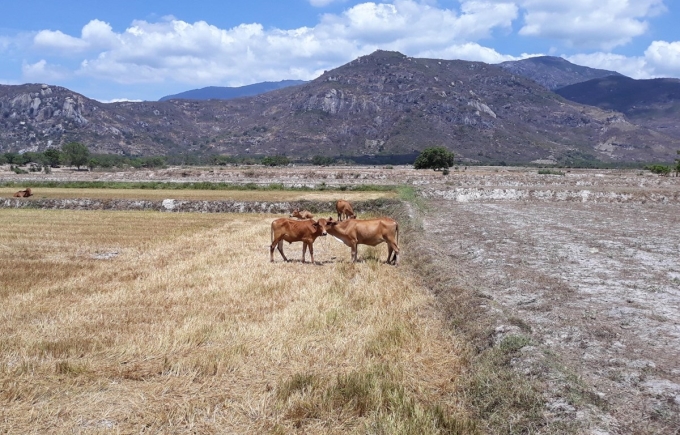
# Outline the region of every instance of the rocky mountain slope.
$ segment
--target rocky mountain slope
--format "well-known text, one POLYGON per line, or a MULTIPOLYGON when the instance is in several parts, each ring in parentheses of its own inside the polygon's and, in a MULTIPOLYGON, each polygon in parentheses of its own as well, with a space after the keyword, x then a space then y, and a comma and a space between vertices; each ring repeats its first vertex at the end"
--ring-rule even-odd
POLYGON ((601 77, 614 76, 623 76, 618 72, 592 68, 574 64, 560 57, 548 56, 539 56, 516 61, 508 61, 497 64, 502 68, 514 74, 518 74, 533 80, 551 90, 601 77))
POLYGON ((61 87, 33 84, 0 87, 0 152, 22 150, 39 151, 74 140, 87 144, 93 152, 138 155, 181 153, 244 155, 286 155, 297 159, 319 155, 349 157, 366 155, 387 156, 414 154, 428 146, 446 146, 464 161, 522 163, 539 160, 569 163, 588 161, 672 161, 680 144, 680 140, 629 122, 623 114, 567 101, 533 81, 497 66, 476 62, 411 58, 395 52, 377 51, 326 73, 311 82, 255 96, 230 100, 99 103, 61 87))
POLYGON ((557 89, 555 92, 569 100, 623 113, 630 121, 656 130, 675 137, 680 138, 680 84, 680 80, 667 78, 661 79, 637 80, 622 76, 613 76, 588 81, 557 89))
POLYGON ((162 97, 159 101, 165 101, 175 99, 202 100, 219 99, 231 99, 248 96, 252 96, 291 86, 301 85, 306 82, 301 80, 284 80, 276 82, 264 82, 238 87, 218 87, 214 86, 191 90, 172 95, 162 97))

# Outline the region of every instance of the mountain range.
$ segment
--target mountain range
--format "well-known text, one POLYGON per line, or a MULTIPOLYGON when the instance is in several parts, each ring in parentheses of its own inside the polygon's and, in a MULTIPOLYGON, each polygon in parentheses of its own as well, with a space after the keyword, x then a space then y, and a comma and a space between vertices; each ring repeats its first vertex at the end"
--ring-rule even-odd
POLYGON ((610 76, 623 76, 618 72, 587 67, 574 64, 560 57, 548 56, 539 56, 515 61, 509 61, 498 64, 500 67, 508 71, 531 79, 551 90, 555 90, 570 85, 594 79, 610 76))
MULTIPOLYGON (((550 83, 565 83, 564 62, 555 60, 553 79, 542 84, 528 77, 551 62, 523 62, 520 68, 466 61, 413 58, 400 53, 380 50, 324 73, 314 80, 252 96, 225 100, 196 100, 174 99, 168 101, 101 103, 61 87, 42 84, 0 85, 0 151, 40 151, 72 141, 86 143, 92 152, 132 155, 151 155, 190 153, 199 155, 218 154, 241 156, 283 155, 303 159, 318 155, 354 159, 365 158, 386 159, 413 156, 428 146, 447 146, 462 162, 499 163, 553 162, 567 165, 591 162, 636 162, 673 161, 680 146, 680 137, 652 122, 638 123, 623 113, 607 107, 572 101, 552 91, 550 83)), ((585 78, 583 67, 573 66, 573 77, 585 78)))
POLYGON ((173 99, 202 100, 219 99, 225 100, 248 96, 252 96, 287 87, 299 85, 305 83, 305 81, 299 80, 283 80, 278 82, 264 82, 238 87, 218 87, 214 86, 191 90, 172 95, 162 97, 159 101, 165 101, 173 99))

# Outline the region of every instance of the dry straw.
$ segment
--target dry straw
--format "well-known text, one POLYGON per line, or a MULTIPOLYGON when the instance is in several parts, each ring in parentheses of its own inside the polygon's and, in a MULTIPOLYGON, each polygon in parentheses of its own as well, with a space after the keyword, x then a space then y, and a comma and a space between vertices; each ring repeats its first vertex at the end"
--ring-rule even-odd
POLYGON ((9 433, 366 433, 475 433, 456 394, 461 368, 461 348, 443 325, 430 297, 405 270, 379 263, 385 248, 360 250, 361 263, 349 264, 349 249, 331 239, 318 239, 314 247, 318 265, 300 264, 301 244, 285 245, 285 251, 298 261, 269 263, 269 215, 181 214, 142 212, 0 210, 3 231, 0 235, 0 402, 0 426, 9 433))

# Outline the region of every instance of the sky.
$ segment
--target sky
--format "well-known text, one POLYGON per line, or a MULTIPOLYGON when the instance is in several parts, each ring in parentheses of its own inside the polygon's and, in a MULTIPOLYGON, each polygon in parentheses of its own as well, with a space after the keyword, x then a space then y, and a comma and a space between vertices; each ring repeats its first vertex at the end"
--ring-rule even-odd
POLYGON ((288 0, 121 0, 111 1, 77 0, 33 0, 29 3, 3 0, 0 6, 0 84, 43 83, 62 86, 102 102, 126 100, 157 100, 167 95, 208 86, 241 86, 259 82, 291 79, 308 80, 377 49, 398 51, 412 57, 482 61, 491 64, 541 55, 559 56, 580 65, 617 71, 632 78, 680 77, 680 0, 288 0))

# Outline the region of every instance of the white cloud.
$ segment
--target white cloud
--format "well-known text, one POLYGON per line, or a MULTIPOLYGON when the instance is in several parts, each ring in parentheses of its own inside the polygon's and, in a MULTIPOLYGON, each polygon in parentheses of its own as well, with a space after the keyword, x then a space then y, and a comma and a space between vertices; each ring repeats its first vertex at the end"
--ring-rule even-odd
POLYGON ((39 49, 58 50, 67 53, 80 53, 90 50, 105 49, 114 47, 119 42, 117 37, 109 24, 99 20, 92 20, 83 27, 80 38, 67 35, 60 31, 44 30, 38 32, 33 38, 33 46, 39 49))
POLYGON ((653 41, 645 52, 645 58, 654 71, 656 75, 679 77, 680 75, 680 41, 673 42, 657 41, 653 41))
MULTIPOLYGON (((237 86, 266 80, 295 79, 312 79, 323 71, 378 49, 397 50, 409 55, 421 55, 425 53, 458 54, 468 59, 506 59, 499 54, 476 43, 477 39, 489 37, 494 28, 509 29, 519 10, 511 2, 463 1, 460 12, 437 7, 435 1, 394 0, 386 3, 367 2, 356 5, 339 14, 324 14, 315 26, 287 30, 265 29, 259 24, 244 24, 228 29, 222 29, 203 21, 188 23, 169 16, 158 22, 135 21, 122 32, 114 32, 109 24, 95 19, 83 27, 80 37, 69 36, 59 31, 44 30, 35 35, 33 42, 36 48, 80 53, 81 61, 75 74, 128 84, 171 81, 201 85, 207 84, 237 86)), ((27 74, 43 73, 37 63, 25 68, 27 74)))
POLYGON ((25 80, 31 82, 37 82, 52 83, 72 77, 72 73, 66 69, 57 65, 50 64, 45 60, 43 59, 32 64, 26 63, 22 64, 22 75, 25 80))
POLYGON ((519 33, 526 36, 558 39, 569 46, 583 48, 595 48, 606 50, 629 43, 632 39, 645 33, 648 29, 648 23, 645 19, 658 15, 666 10, 662 0, 517 0, 517 4, 522 8, 524 23, 519 33))
POLYGON ((136 99, 118 98, 113 98, 115 99, 105 100, 96 100, 102 103, 108 103, 127 102, 141 102, 145 100, 136 99))
POLYGON ((78 52, 86 50, 88 46, 87 42, 81 39, 67 35, 60 31, 42 30, 35 35, 34 40, 35 46, 39 48, 54 49, 65 51, 76 51, 78 52))
POLYGON ((659 41, 653 41, 646 50, 643 56, 631 57, 609 53, 600 52, 588 54, 581 54, 564 57, 569 61, 577 64, 591 67, 616 71, 635 79, 645 79, 663 77, 680 77, 680 41, 673 42, 659 41))
POLYGON ((462 44, 449 46, 442 50, 426 50, 414 55, 418 57, 441 59, 463 59, 471 61, 476 61, 494 64, 506 61, 520 60, 529 57, 535 56, 538 54, 523 54, 520 56, 503 55, 492 48, 485 47, 472 42, 462 44))
POLYGON ((653 76, 645 59, 641 57, 630 57, 616 54, 601 52, 587 54, 580 54, 569 56, 562 56, 567 60, 578 65, 587 66, 593 68, 615 71, 632 78, 639 79, 647 79, 653 76))

